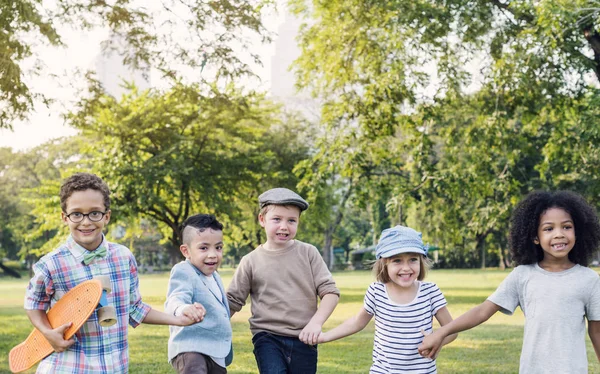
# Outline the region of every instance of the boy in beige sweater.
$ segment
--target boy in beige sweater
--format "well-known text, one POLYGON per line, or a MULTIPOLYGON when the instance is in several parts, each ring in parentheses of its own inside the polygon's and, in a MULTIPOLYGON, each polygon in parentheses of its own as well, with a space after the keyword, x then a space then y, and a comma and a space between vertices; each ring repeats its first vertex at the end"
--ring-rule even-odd
POLYGON ((334 310, 338 302, 340 293, 318 250, 312 245, 295 240, 301 212, 308 208, 308 204, 301 196, 290 190, 283 188, 276 188, 259 195, 260 212, 258 217, 260 225, 265 229, 267 241, 242 258, 228 289, 227 294, 232 315, 243 307, 249 294, 251 299, 251 316, 249 320, 256 361, 260 374, 277 373, 296 373, 300 374, 317 373, 317 339, 324 323, 334 310))

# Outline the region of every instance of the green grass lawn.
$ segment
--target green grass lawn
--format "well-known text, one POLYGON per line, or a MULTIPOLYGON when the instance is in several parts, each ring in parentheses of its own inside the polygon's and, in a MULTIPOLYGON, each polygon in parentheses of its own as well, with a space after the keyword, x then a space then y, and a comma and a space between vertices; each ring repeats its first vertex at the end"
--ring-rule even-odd
MULTIPOLYGON (((517 373, 522 340, 524 318, 519 308, 513 317, 498 313, 483 325, 461 334, 457 340, 443 349, 438 359, 438 372, 443 373, 517 373)), ((427 280, 437 283, 449 302, 448 308, 454 317, 458 316, 484 300, 510 271, 492 270, 436 270, 429 273, 427 280)), ((0 279, 0 373, 8 373, 8 353, 11 348, 24 340, 31 330, 31 326, 22 308, 23 298, 27 280, 0 279)), ((319 373, 367 373, 370 366, 374 326, 372 321, 362 332, 338 341, 321 345, 319 349, 319 373)), ((167 354, 168 328, 164 326, 142 325, 136 329, 130 329, 130 373, 174 373, 166 360, 167 354)), ((325 331, 332 328, 357 312, 361 308, 365 289, 373 279, 370 272, 353 272, 333 273, 342 294, 340 303, 324 327, 325 331)), ((251 336, 248 325, 249 311, 248 306, 232 318, 235 355, 234 362, 228 369, 231 374, 258 373, 252 352, 251 336)), ((158 310, 163 310, 168 279, 168 274, 141 275, 141 290, 144 300, 158 310)), ((589 373, 600 373, 600 366, 588 338, 589 373)), ((225 269, 221 271, 226 287, 231 277, 232 270, 225 269)))

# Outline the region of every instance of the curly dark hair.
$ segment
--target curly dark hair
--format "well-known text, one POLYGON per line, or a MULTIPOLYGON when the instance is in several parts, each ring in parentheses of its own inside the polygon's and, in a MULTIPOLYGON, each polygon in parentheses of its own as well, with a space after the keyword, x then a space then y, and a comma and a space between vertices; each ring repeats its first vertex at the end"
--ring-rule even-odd
POLYGON ((576 242, 568 257, 571 262, 587 267, 593 254, 598 248, 600 241, 600 222, 596 211, 581 195, 568 191, 557 191, 553 192, 543 191, 536 191, 527 195, 516 207, 512 214, 510 234, 509 238, 512 257, 516 265, 534 264, 543 260, 544 253, 540 245, 534 243, 538 231, 540 216, 550 208, 560 208, 570 214, 575 230, 576 242))
POLYGON ((90 189, 98 191, 103 195, 103 200, 106 210, 110 210, 110 191, 107 185, 101 178, 94 174, 88 173, 75 173, 64 181, 60 189, 60 202, 62 211, 66 213, 67 211, 67 200, 75 191, 84 191, 90 189))

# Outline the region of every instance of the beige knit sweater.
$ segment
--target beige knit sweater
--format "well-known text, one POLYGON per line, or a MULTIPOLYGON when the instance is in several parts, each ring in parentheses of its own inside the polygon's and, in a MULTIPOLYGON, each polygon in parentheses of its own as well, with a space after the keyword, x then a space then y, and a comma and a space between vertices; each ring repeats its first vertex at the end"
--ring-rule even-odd
POLYGON ((251 307, 250 328, 253 335, 261 331, 266 331, 281 335, 298 337, 301 331, 308 323, 317 310, 318 304, 317 296, 321 298, 327 294, 341 295, 318 250, 312 245, 296 240, 291 246, 285 249, 273 251, 267 250, 261 245, 253 251, 243 257, 234 275, 227 292, 230 309, 238 313, 245 304, 249 294, 251 299, 251 307))

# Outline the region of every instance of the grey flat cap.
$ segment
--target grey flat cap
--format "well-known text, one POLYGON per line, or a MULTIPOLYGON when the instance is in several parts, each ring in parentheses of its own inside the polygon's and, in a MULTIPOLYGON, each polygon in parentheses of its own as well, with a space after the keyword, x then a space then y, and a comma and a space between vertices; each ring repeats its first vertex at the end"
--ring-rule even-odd
POLYGON ((267 191, 261 194, 258 199, 259 201, 259 205, 261 209, 267 205, 294 205, 300 208, 301 212, 302 211, 306 210, 309 206, 308 202, 304 200, 301 196, 294 192, 286 188, 275 188, 267 191))

